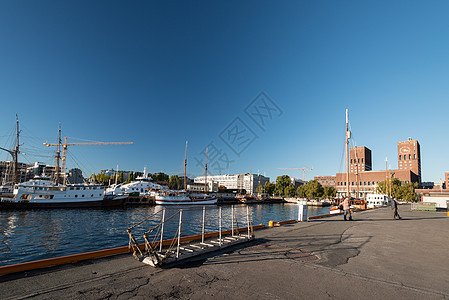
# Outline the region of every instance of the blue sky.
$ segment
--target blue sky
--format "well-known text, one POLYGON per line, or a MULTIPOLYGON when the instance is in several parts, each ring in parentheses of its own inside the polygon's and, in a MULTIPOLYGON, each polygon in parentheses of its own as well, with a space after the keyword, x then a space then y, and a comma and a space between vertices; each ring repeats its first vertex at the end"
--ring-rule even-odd
MULTIPOLYGON (((211 152, 210 173, 261 172, 274 179, 279 175, 303 176, 301 172, 277 170, 283 167, 314 167, 306 175, 306 179, 343 171, 345 108, 349 109, 354 141, 358 146, 366 146, 373 151, 373 169, 384 169, 387 156, 393 169, 397 167, 397 142, 412 137, 421 143, 423 181, 438 181, 449 168, 447 121, 449 102, 449 3, 445 1, 296 1, 21 1, 1 1, 0 6, 0 147, 10 147, 17 112, 22 126, 22 161, 31 162, 36 160, 52 163, 52 149, 41 147, 43 141, 56 141, 59 121, 64 136, 100 141, 133 141, 134 145, 106 146, 74 146, 69 149, 68 167, 81 167, 86 175, 117 166, 126 170, 142 170, 145 165, 150 172, 182 173, 186 139, 188 142, 188 173, 192 176, 204 174, 200 162, 205 160, 202 152, 207 145, 219 151, 211 152), (262 116, 251 115, 257 107, 262 116)), ((0 153, 0 159, 8 159, 7 153, 0 153)))

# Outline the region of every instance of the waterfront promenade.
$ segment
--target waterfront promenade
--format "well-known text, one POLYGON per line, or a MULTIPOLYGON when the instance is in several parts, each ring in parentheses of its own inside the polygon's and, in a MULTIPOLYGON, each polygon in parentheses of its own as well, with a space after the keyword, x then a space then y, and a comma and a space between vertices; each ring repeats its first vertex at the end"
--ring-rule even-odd
POLYGON ((390 207, 354 213, 354 221, 343 221, 341 215, 257 231, 254 242, 169 268, 158 269, 142 264, 129 255, 125 255, 50 269, 0 277, 1 299, 19 299, 23 298, 44 299, 152 299, 182 298, 187 299, 318 299, 328 298, 341 299, 440 299, 449 298, 449 218, 445 212, 425 212, 411 211, 409 205, 403 205, 398 208, 403 220, 393 220, 390 207))

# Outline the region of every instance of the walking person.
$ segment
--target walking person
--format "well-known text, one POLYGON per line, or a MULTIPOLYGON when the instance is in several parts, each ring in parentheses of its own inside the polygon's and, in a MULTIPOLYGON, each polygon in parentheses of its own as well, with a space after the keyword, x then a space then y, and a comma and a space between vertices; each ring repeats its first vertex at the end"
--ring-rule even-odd
POLYGON ((401 218, 398 213, 398 203, 395 198, 391 199, 391 207, 393 211, 393 217, 395 220, 397 216, 398 219, 402 219, 401 218))
POLYGON ((344 221, 347 221, 347 217, 346 217, 349 213, 349 220, 352 221, 352 217, 350 209, 350 204, 349 197, 346 197, 344 201, 343 202, 344 217, 344 221))

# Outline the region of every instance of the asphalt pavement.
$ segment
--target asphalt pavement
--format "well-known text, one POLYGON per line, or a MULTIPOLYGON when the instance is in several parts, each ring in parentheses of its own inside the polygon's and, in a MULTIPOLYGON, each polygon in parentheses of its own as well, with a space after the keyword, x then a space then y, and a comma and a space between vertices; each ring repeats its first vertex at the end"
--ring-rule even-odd
POLYGON ((129 255, 124 255, 0 277, 0 299, 7 299, 194 299, 421 299, 449 299, 449 218, 445 212, 433 212, 411 211, 409 205, 400 205, 399 210, 402 220, 394 220, 390 207, 353 213, 354 221, 344 221, 341 215, 257 231, 255 240, 249 243, 210 254, 176 265, 160 269, 143 264, 129 255))

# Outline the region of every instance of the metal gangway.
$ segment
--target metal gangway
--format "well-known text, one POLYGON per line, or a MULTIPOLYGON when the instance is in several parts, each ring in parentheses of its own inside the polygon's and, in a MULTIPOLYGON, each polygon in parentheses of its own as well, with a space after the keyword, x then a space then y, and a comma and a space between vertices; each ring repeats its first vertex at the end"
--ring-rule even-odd
POLYGON ((162 208, 153 214, 127 229, 129 237, 129 246, 132 251, 134 256, 140 261, 151 266, 158 267, 235 245, 247 242, 254 239, 254 235, 252 222, 248 207, 246 207, 246 216, 241 214, 238 216, 234 206, 231 207, 231 215, 222 216, 222 207, 207 208, 205 207, 194 207, 177 210, 162 208), (142 235, 143 243, 138 243, 139 230, 142 235), (198 221, 199 210, 202 210, 202 218, 198 221), (241 222, 244 227, 239 227, 239 217, 241 222), (142 229, 147 226, 148 230, 142 229), (171 215, 167 216, 171 210, 171 215))

